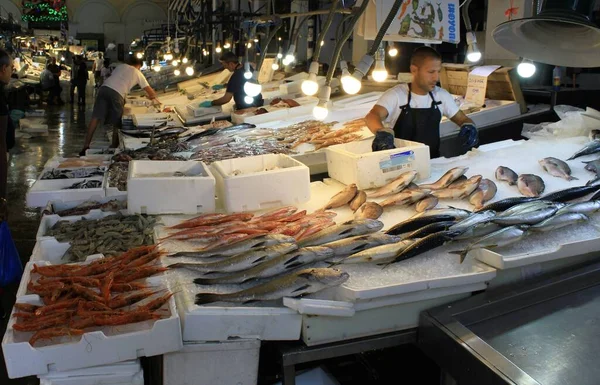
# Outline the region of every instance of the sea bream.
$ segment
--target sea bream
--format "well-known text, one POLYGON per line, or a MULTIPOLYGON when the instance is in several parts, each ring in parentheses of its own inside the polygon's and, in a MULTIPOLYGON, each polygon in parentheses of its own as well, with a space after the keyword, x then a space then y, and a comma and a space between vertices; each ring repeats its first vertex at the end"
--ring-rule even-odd
POLYGON ((352 200, 349 205, 350 209, 354 212, 355 212, 366 202, 367 198, 367 196, 365 192, 361 190, 356 195, 352 200))
POLYGON ((438 190, 446 188, 464 174, 468 171, 468 167, 455 167, 448 171, 439 179, 435 182, 431 184, 425 184, 419 185, 420 188, 425 189, 434 190, 438 190))
POLYGON ((365 219, 378 219, 383 213, 383 207, 377 203, 373 202, 366 202, 361 205, 359 209, 355 213, 354 217, 356 220, 365 219))
POLYGON ((564 204, 556 202, 544 200, 536 200, 534 201, 521 203, 510 208, 501 213, 496 214, 498 218, 501 218, 517 214, 520 214, 534 211, 549 207, 558 209, 563 208, 564 204))
POLYGON ((494 198, 497 192, 497 187, 495 183, 489 179, 482 179, 477 188, 469 197, 469 203, 476 207, 474 209, 479 209, 483 207, 484 203, 494 198))
POLYGON ((515 185, 517 184, 518 174, 511 169, 507 167, 503 166, 499 166, 496 170, 495 172, 495 176, 496 180, 501 181, 505 181, 510 185, 515 185))
POLYGON ((318 246, 302 248, 292 252, 275 258, 269 261, 260 264, 249 269, 213 278, 207 277, 198 278, 194 279, 194 283, 203 285, 243 283, 255 279, 272 277, 312 263, 324 261, 333 257, 333 250, 329 248, 318 246))
POLYGON ((298 243, 299 247, 316 246, 335 241, 349 237, 374 233, 382 229, 384 224, 378 220, 364 219, 359 220, 351 220, 338 225, 332 226, 308 237, 301 239, 298 243))
POLYGON ((584 147, 579 150, 569 158, 566 160, 571 160, 582 156, 589 155, 596 153, 600 151, 600 141, 594 140, 585 145, 584 147))
POLYGON ((407 239, 398 242, 374 247, 354 254, 338 262, 338 264, 348 264, 371 263, 387 263, 392 261, 398 253, 405 249, 414 243, 417 240, 407 239))
POLYGON ((234 293, 224 294, 200 293, 196 295, 195 305, 203 305, 208 303, 219 302, 247 303, 251 302, 269 300, 276 300, 285 297, 297 297, 318 292, 327 288, 338 286, 348 280, 349 274, 336 269, 328 268, 308 268, 277 278, 265 283, 240 291, 234 293))
POLYGON ((367 194, 369 198, 375 198, 398 193, 405 189, 415 179, 417 175, 417 171, 409 171, 400 175, 400 176, 389 183, 381 187, 374 191, 367 194))
POLYGON ((553 176, 558 177, 564 179, 568 181, 577 180, 578 178, 573 177, 571 174, 571 170, 567 163, 559 159, 552 157, 547 157, 538 161, 539 163, 546 172, 553 176))
POLYGON ((545 189, 545 185, 543 180, 539 176, 532 174, 522 174, 518 177, 517 184, 518 188, 522 195, 529 197, 539 197, 543 193, 545 189))
POLYGON ((472 243, 464 250, 452 251, 449 253, 460 255, 460 263, 462 263, 469 252, 479 248, 495 248, 505 246, 521 240, 526 234, 526 227, 518 226, 509 226, 487 235, 472 243))

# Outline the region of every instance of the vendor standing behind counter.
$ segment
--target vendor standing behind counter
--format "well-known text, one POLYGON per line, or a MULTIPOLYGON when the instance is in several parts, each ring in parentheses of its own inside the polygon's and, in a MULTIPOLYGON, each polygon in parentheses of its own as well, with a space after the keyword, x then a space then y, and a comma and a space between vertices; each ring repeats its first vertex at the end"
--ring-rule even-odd
MULTIPOLYGON (((244 90, 244 86, 247 80, 244 76, 244 66, 238 61, 238 57, 233 52, 226 52, 218 59, 223 66, 223 67, 233 73, 227 85, 225 96, 215 100, 202 102, 199 107, 207 108, 213 106, 220 106, 226 104, 233 98, 235 102, 235 108, 238 110, 253 107, 263 107, 264 101, 261 93, 252 99, 252 103, 246 103, 245 99, 246 95, 244 90)), ((220 89, 219 85, 213 87, 213 89, 220 89)), ((253 68, 249 68, 253 72, 253 68)))
POLYGON ((478 132, 474 122, 463 113, 456 104, 451 94, 437 86, 442 66, 441 56, 432 48, 425 46, 415 49, 411 58, 410 70, 413 78, 411 83, 397 85, 384 93, 365 118, 368 127, 375 135, 372 146, 373 151, 381 151, 395 148, 394 138, 409 140, 423 143, 429 146, 431 158, 440 157, 440 136, 439 127, 443 115, 459 126, 460 130, 459 136, 464 138, 463 148, 465 152, 478 145, 478 132))

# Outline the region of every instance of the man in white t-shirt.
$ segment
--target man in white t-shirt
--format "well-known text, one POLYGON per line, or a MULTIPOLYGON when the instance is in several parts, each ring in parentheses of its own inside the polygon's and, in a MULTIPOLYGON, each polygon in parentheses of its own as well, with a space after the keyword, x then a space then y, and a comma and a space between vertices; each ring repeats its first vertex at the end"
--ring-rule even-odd
POLYGON ((154 105, 160 105, 155 92, 149 85, 146 79, 140 70, 142 63, 141 59, 131 58, 129 64, 122 64, 116 67, 109 78, 107 78, 100 88, 97 95, 83 150, 80 153, 81 156, 85 155, 85 151, 89 148, 95 131, 99 123, 109 124, 113 126, 113 130, 112 147, 118 147, 118 131, 121 124, 125 99, 126 95, 134 86, 139 85, 146 93, 149 99, 151 99, 154 105))
POLYGON ((100 85, 100 82, 101 70, 103 63, 104 60, 103 55, 101 52, 97 52, 97 56, 94 60, 94 62, 92 70, 94 74, 95 83, 97 89, 100 85))
POLYGON ((465 115, 457 106, 451 94, 437 86, 441 69, 441 56, 432 48, 425 46, 415 49, 411 58, 410 70, 413 78, 411 83, 398 85, 385 92, 367 115, 365 119, 368 127, 375 135, 372 146, 373 152, 395 148, 394 138, 400 138, 424 143, 429 146, 431 158, 439 157, 440 141, 439 127, 443 114, 461 128, 459 135, 463 140, 463 149, 467 151, 478 145, 478 132, 472 120, 465 115))

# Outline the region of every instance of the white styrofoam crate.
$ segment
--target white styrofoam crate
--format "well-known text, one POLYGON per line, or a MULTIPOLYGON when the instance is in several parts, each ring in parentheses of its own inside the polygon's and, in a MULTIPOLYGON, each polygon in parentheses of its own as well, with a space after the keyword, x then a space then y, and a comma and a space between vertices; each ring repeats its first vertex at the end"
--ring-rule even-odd
POLYGON ((100 188, 80 189, 70 189, 63 189, 84 180, 97 180, 103 182, 104 180, 103 176, 81 179, 36 180, 27 193, 26 200, 28 207, 45 207, 49 201, 60 201, 64 202, 100 199, 105 198, 104 182, 100 188))
MULTIPOLYGON (((9 378, 16 378, 33 375, 42 375, 54 371, 65 371, 102 365, 134 359, 144 356, 153 356, 180 350, 183 346, 181 332, 181 325, 174 298, 168 301, 169 318, 93 330, 75 338, 61 337, 61 343, 43 341, 33 348, 28 341, 32 333, 15 332, 12 326, 16 320, 11 314, 2 343, 5 362, 9 378)), ((27 294, 27 284, 30 279, 33 262, 27 262, 17 294, 17 303, 27 303, 41 305, 38 294, 27 294)), ((147 278, 150 285, 166 284, 161 276, 147 278)), ((39 265, 48 265, 49 262, 34 262, 39 265)), ((88 258, 88 262, 94 258, 88 258)))
POLYGON ((217 184, 218 199, 223 205, 227 212, 252 211, 291 204, 297 204, 310 200, 310 173, 308 167, 287 155, 279 154, 266 154, 257 156, 219 161, 212 163, 217 184))
POLYGON ((195 214, 215 211, 215 179, 209 169, 203 162, 189 161, 132 161, 129 166, 128 185, 128 209, 130 213, 155 214, 195 214), (176 172, 193 172, 196 176, 187 177, 163 176, 152 176, 153 174, 170 173, 176 172))
POLYGON ((105 175, 105 180, 104 184, 105 188, 105 194, 107 198, 112 199, 122 199, 126 201, 127 199, 127 191, 122 191, 118 189, 118 187, 109 185, 109 173, 108 171, 105 175))
MULTIPOLYGON (((293 99, 301 105, 296 107, 274 109, 273 111, 258 115, 243 115, 232 113, 231 117, 234 124, 248 123, 253 124, 261 124, 273 121, 287 120, 292 118, 312 114, 313 109, 318 103, 318 98, 309 96, 293 99)), ((269 106, 265 105, 263 108, 269 110, 269 106)))
POLYGON ((49 239, 42 241, 37 241, 33 249, 30 261, 47 261, 53 264, 58 264, 67 263, 68 261, 62 259, 62 258, 70 247, 70 243, 60 243, 53 239, 49 239))
POLYGON ((257 383, 260 344, 260 340, 236 340, 230 341, 201 343, 195 344, 185 344, 180 351, 163 355, 163 385, 186 385, 190 384, 199 385, 253 385, 257 383))
POLYGON ((40 381, 40 385, 144 385, 144 379, 143 370, 139 360, 132 360, 118 363, 62 372, 51 372, 47 374, 39 376, 40 381))
POLYGON ((383 186, 396 178, 404 172, 413 170, 418 172, 417 179, 422 181, 430 177, 430 160, 429 147, 421 143, 399 139, 395 139, 395 144, 397 148, 390 150, 375 152, 371 150, 372 142, 371 138, 365 140, 327 147, 326 152, 329 176, 347 185, 355 183, 359 189, 369 189, 383 186))

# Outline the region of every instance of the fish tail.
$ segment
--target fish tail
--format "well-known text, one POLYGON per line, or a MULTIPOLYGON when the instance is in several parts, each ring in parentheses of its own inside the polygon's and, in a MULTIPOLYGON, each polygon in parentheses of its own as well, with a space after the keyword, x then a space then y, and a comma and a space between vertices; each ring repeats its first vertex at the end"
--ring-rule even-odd
POLYGON ((579 179, 570 175, 569 176, 568 181, 576 180, 580 180, 579 179))
POLYGON ((202 305, 210 303, 217 302, 221 300, 222 295, 218 294, 208 293, 200 293, 196 295, 195 304, 198 305, 202 305))
POLYGON ((464 261, 469 251, 468 249, 465 249, 463 250, 449 251, 450 254, 460 255, 460 263, 462 264, 464 261))
POLYGON ((214 279, 197 278, 193 280, 194 283, 200 285, 206 285, 215 284, 214 279))

